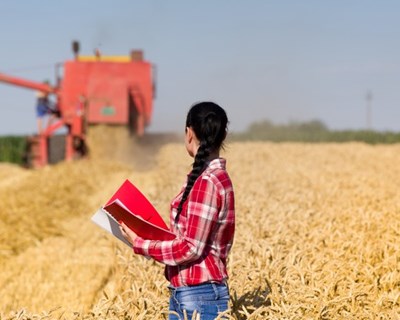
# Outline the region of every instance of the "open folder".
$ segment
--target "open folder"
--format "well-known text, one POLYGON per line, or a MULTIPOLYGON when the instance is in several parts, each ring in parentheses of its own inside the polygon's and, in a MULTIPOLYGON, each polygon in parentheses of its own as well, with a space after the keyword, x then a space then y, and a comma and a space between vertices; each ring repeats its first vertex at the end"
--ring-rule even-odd
POLYGON ((125 243, 130 246, 129 242, 123 237, 119 227, 119 221, 123 222, 141 238, 153 240, 173 240, 176 236, 170 231, 162 218, 150 202, 129 180, 126 180, 118 189, 105 205, 98 210, 91 218, 92 221, 125 243))

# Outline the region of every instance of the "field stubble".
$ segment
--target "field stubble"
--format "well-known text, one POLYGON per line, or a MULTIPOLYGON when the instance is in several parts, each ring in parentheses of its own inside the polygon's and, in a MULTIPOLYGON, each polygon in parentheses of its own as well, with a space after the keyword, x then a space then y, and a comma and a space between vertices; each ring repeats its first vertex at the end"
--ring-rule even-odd
MULTIPOLYGON (((228 169, 235 185, 237 225, 234 245, 229 262, 231 298, 229 317, 233 319, 400 319, 400 198, 397 191, 400 184, 400 145, 372 146, 358 143, 338 144, 283 144, 242 142, 229 144, 223 155, 228 159, 228 169)), ((169 202, 178 191, 190 167, 191 160, 186 154, 182 143, 172 143, 147 150, 146 168, 129 164, 128 158, 102 157, 101 148, 94 149, 90 159, 29 171, 9 165, 0 165, 0 298, 0 319, 163 319, 168 308, 168 293, 161 265, 133 255, 127 246, 119 243, 90 222, 91 215, 125 178, 129 178, 144 192, 167 220, 169 202)), ((136 157, 143 151, 135 144, 126 149, 136 157)))

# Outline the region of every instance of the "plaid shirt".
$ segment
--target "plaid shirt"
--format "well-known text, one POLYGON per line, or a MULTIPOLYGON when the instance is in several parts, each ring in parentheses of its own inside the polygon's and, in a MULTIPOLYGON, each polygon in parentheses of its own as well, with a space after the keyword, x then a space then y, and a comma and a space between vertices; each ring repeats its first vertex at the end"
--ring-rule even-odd
POLYGON ((147 240, 137 237, 133 246, 134 252, 154 259, 166 265, 165 272, 166 277, 174 287, 194 285, 210 281, 221 282, 228 278, 226 267, 228 254, 233 242, 235 223, 234 194, 231 181, 225 169, 226 159, 220 158, 211 161, 196 181, 191 191, 179 217, 178 223, 175 223, 177 209, 185 187, 180 192, 173 200, 171 204, 170 229, 177 235, 176 239, 169 241, 161 241, 147 240))

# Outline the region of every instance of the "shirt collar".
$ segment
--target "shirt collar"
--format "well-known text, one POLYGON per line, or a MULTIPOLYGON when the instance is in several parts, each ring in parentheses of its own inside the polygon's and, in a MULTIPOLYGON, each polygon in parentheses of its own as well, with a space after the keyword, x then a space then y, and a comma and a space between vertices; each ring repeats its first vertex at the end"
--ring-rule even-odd
POLYGON ((222 158, 217 158, 212 160, 208 162, 207 161, 207 166, 206 170, 221 169, 225 170, 226 166, 226 159, 222 158))

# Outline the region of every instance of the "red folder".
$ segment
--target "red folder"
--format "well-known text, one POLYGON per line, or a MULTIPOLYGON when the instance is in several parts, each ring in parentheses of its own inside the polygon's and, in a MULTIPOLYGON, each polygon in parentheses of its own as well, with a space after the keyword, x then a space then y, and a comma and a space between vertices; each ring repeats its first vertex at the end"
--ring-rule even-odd
POLYGON ((117 221, 122 221, 139 236, 145 239, 156 240, 172 240, 176 238, 175 234, 170 231, 162 218, 153 206, 143 194, 127 179, 119 188, 103 208, 108 213, 117 221))

